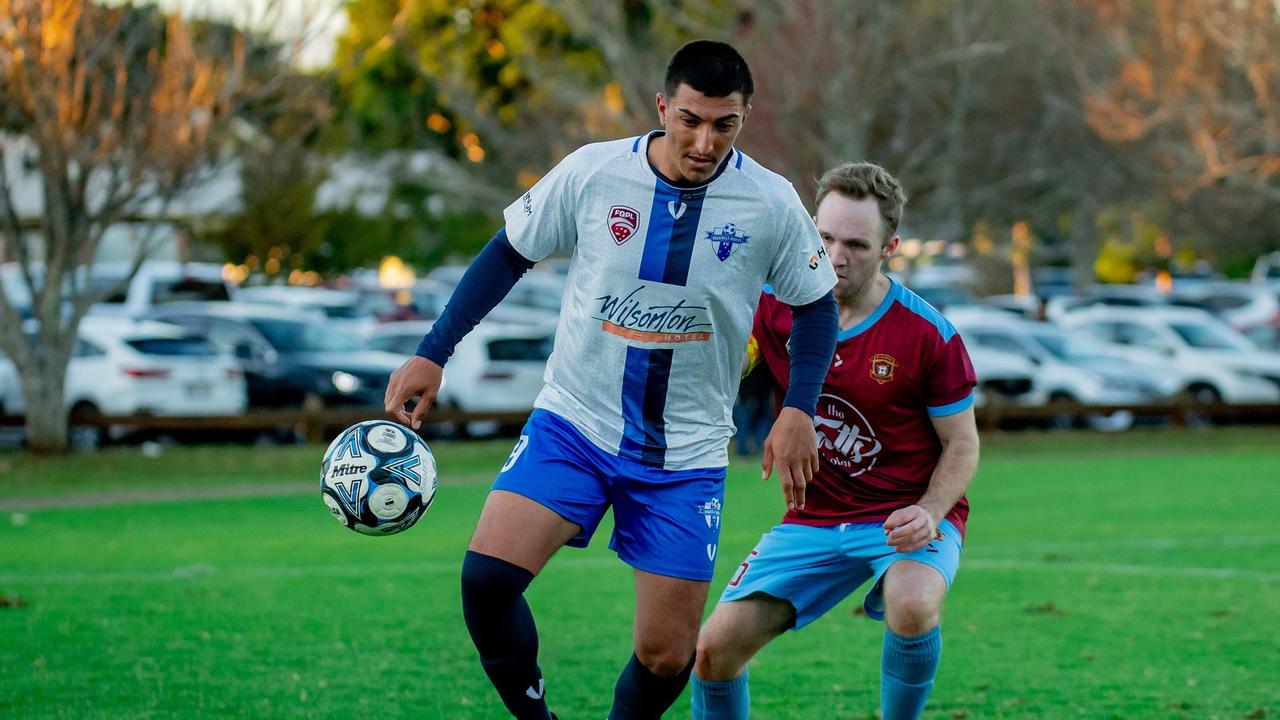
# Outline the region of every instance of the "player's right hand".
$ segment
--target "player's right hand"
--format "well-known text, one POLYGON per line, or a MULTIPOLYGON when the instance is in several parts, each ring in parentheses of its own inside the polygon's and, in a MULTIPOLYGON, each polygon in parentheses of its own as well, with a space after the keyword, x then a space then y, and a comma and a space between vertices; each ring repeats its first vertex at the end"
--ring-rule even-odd
POLYGON ((432 361, 420 356, 415 355, 408 360, 390 376, 384 398, 386 413, 396 420, 417 430, 437 396, 443 381, 443 368, 432 361), (406 410, 406 402, 416 398, 418 403, 412 408, 412 414, 406 410))
POLYGON ((809 415, 796 408, 784 407, 778 416, 764 444, 762 468, 762 480, 767 480, 777 466, 782 491, 789 510, 804 509, 806 486, 811 482, 819 464, 813 421, 809 415))

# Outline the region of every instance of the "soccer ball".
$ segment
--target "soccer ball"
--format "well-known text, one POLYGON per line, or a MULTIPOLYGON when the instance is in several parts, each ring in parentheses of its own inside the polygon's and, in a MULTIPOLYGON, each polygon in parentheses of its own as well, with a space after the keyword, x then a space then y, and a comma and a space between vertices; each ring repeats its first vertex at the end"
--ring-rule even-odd
POLYGON ((335 519, 346 527, 362 534, 380 536, 399 533, 414 525, 431 505, 438 483, 436 463, 430 449, 420 437, 403 426, 384 420, 360 422, 346 429, 329 445, 323 457, 321 480, 322 499, 335 519))

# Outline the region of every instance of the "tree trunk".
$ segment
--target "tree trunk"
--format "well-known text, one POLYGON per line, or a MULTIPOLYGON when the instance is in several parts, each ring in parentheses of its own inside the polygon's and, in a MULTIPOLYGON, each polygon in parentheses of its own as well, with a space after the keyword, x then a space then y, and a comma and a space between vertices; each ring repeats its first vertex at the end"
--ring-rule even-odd
POLYGON ((25 425, 28 449, 36 454, 51 454, 64 453, 69 449, 68 416, 64 405, 66 365, 61 368, 42 367, 38 373, 22 373, 22 386, 26 400, 25 425))
POLYGON ((1090 194, 1084 193, 1080 198, 1072 214, 1070 237, 1073 272, 1073 289, 1078 293, 1094 283, 1096 276, 1096 263, 1098 251, 1097 209, 1098 205, 1090 194))

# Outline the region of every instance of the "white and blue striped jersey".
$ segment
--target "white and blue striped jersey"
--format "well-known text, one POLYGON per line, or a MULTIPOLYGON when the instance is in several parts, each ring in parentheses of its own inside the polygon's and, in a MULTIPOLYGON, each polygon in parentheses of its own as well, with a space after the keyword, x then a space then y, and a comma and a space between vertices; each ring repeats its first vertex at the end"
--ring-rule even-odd
POLYGON ((555 252, 573 250, 553 352, 545 373, 545 386, 534 404, 566 418, 600 449, 669 470, 725 466, 741 363, 761 289, 767 282, 782 303, 801 306, 818 300, 834 286, 836 279, 812 220, 790 183, 733 148, 714 178, 697 188, 674 187, 658 175, 647 160, 647 143, 661 131, 639 137, 587 145, 568 156, 505 211, 506 232, 513 249, 535 263, 555 252))

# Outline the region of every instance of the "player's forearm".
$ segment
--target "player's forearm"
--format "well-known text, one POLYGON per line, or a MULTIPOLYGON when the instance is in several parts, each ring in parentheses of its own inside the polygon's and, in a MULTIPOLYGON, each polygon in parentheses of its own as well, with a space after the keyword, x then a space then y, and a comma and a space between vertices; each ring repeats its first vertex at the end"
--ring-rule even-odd
POLYGON ((976 434, 946 440, 939 461, 931 477, 928 489, 918 504, 929 512, 939 523, 966 492, 976 471, 979 454, 979 442, 976 434))

